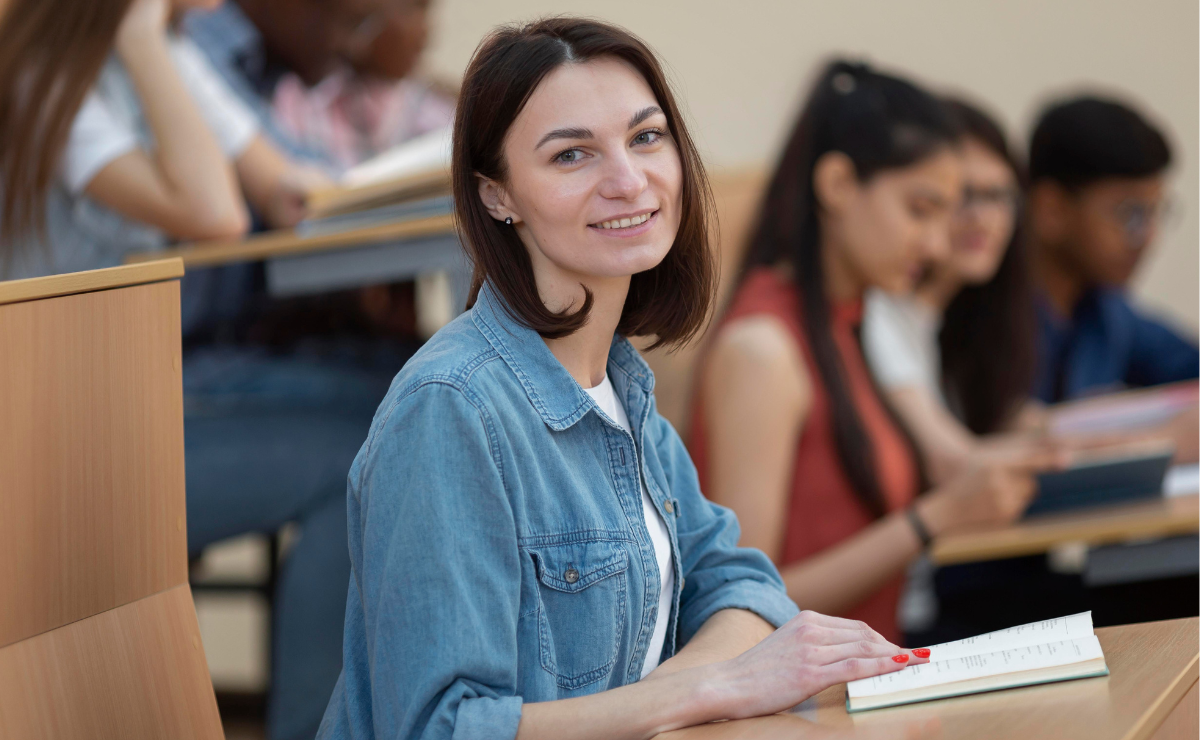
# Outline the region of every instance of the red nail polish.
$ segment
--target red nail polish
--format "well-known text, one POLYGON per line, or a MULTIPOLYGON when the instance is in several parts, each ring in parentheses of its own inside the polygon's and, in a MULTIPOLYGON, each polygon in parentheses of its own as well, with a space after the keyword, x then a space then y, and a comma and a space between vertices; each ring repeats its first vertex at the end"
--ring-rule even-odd
POLYGON ((909 660, 909 656, 906 654, 902 654, 898 655, 892 656, 892 660, 898 663, 905 663, 909 660))
POLYGON ((912 650, 913 654, 922 659, 930 657, 931 651, 927 648, 919 648, 912 650))

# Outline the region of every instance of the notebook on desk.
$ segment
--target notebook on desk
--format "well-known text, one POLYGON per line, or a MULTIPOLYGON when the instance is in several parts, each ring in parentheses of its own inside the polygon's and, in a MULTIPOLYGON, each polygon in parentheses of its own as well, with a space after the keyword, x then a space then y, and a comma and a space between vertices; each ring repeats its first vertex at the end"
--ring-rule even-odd
POLYGON ((1162 496, 1164 479, 1174 454, 1174 446, 1169 443, 1153 442, 1092 451, 1076 457, 1073 465, 1067 469, 1038 475, 1038 494, 1026 510, 1025 516, 1029 516, 1082 508, 1122 503, 1162 496))
POLYGON ((931 646, 930 663, 906 667, 899 671, 848 683, 846 705, 848 712, 854 712, 990 691, 1082 678, 1104 676, 1109 672, 1099 641, 1094 632, 1090 612, 1019 626, 953 642, 931 646))

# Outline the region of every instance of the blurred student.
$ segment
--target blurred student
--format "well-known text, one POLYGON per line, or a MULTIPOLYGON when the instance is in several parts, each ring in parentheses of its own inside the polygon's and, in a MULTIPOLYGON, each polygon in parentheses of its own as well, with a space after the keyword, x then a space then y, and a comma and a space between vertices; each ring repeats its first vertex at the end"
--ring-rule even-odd
POLYGON ((857 64, 834 62, 822 72, 793 131, 768 190, 735 297, 717 331, 703 367, 691 440, 706 495, 738 513, 744 545, 763 549, 779 566, 790 596, 804 607, 863 620, 894 641, 900 639, 896 616, 904 569, 933 537, 961 528, 1010 521, 1022 512, 1035 489, 1031 473, 1043 460, 1009 466, 983 464, 923 494, 919 459, 903 427, 873 384, 858 342, 863 296, 871 287, 897 292, 911 291, 925 261, 947 255, 949 223, 961 200, 960 130, 942 102, 908 82, 857 64))
POLYGON ((973 456, 1015 454, 1031 442, 1011 434, 985 437, 1014 428, 1031 395, 1035 358, 1035 323, 1027 260, 1020 225, 1022 171, 1000 126, 987 114, 966 102, 951 100, 946 103, 964 128, 961 155, 963 183, 962 200, 951 221, 949 256, 932 264, 911 295, 871 290, 867 296, 862 334, 864 350, 873 374, 912 433, 922 453, 931 482, 945 481, 964 468, 973 456))
POLYGON ((281 80, 293 74, 304 87, 314 88, 349 60, 362 57, 387 24, 388 17, 402 0, 226 0, 214 12, 189 14, 184 23, 186 32, 204 52, 229 87, 254 113, 272 140, 296 157, 317 163, 333 172, 337 171, 323 146, 307 147, 276 122, 274 115, 274 97, 281 80))
POLYGON ((358 57, 341 66, 316 85, 309 87, 298 74, 289 73, 280 80, 274 93, 273 112, 277 125, 306 149, 323 152, 325 160, 340 170, 348 169, 376 155, 423 134, 446 127, 451 123, 454 111, 454 100, 428 82, 415 77, 414 72, 427 40, 429 0, 393 0, 394 7, 379 21, 382 25, 373 41, 358 57))
POLYGON ((12 2, 3 17, 3 47, 0 51, 0 165, 4 179, 0 227, 5 235, 4 274, 7 279, 117 265, 126 253, 162 247, 169 239, 233 238, 246 231, 250 219, 242 196, 267 222, 287 226, 299 220, 306 189, 320 178, 291 164, 263 137, 253 116, 222 86, 191 41, 166 31, 170 13, 205 3, 182 0, 175 6, 165 0, 116 0, 99 4, 57 0, 53 2, 12 2))
MULTIPOLYGON (((235 237, 245 232, 250 217, 242 195, 265 222, 283 227, 298 220, 307 186, 324 179, 290 163, 262 134, 254 115, 225 87, 190 40, 171 31, 171 16, 205 3, 161 0, 13 0, 0 21, 0 233, 0 277, 9 279, 114 266, 128 253, 162 248, 169 240, 235 237)), ((276 595, 270 737, 312 737, 340 667, 341 622, 349 565, 346 541, 345 475, 388 381, 303 361, 284 362, 250 352, 188 353, 184 357, 188 544, 193 557, 210 543, 247 532, 273 532, 289 520, 299 523, 299 537, 284 566, 276 595)))
POLYGON ((1194 343, 1132 305, 1124 288, 1155 238, 1169 202, 1165 192, 1165 175, 1172 156, 1163 134, 1130 107, 1116 101, 1088 96, 1054 103, 1042 113, 1032 134, 1029 163, 1031 186, 1028 201, 1033 264, 1038 291, 1037 309, 1039 328, 1038 365, 1034 388, 1035 396, 1048 404, 1101 392, 1196 378, 1200 371, 1200 356, 1194 343))

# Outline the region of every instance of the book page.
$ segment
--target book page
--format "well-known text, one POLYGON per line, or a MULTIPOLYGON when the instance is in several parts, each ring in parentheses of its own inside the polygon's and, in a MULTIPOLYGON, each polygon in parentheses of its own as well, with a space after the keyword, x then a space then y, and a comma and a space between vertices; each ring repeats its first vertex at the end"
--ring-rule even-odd
POLYGON ((420 136, 395 147, 346 171, 341 178, 341 186, 347 188, 363 187, 422 172, 443 170, 450 171, 452 129, 448 126, 420 136))
POLYGON ((907 667, 903 670, 848 683, 847 690, 851 698, 874 696, 993 676, 1072 664, 1104 657, 1098 638, 1093 633, 1081 638, 1013 648, 985 654, 970 655, 949 660, 907 667))
POLYGON ((1004 650, 1066 640, 1073 640, 1094 634, 1090 611, 1074 615, 1009 628, 952 642, 929 646, 931 661, 936 662, 952 660, 968 656, 986 654, 1004 650))

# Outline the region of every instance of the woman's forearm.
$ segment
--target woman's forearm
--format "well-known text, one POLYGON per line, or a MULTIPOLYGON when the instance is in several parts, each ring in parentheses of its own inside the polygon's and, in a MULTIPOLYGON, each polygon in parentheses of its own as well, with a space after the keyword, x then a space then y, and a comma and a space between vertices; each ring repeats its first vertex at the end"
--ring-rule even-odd
POLYGON ((729 713, 722 701, 723 693, 718 687, 724 682, 718 678, 723 668, 719 665, 707 665, 686 669, 660 676, 650 676, 637 683, 583 697, 523 705, 517 740, 644 740, 663 732, 726 718, 729 713))
POLYGON ((245 230, 248 219, 232 164, 228 161, 183 82, 170 55, 165 35, 146 32, 119 44, 118 51, 137 92, 147 122, 155 140, 153 158, 168 201, 190 222, 185 231, 196 232, 196 224, 216 232, 245 230))
POLYGON ((672 657, 662 663, 649 674, 647 678, 660 677, 686 669, 715 663, 735 657, 755 646, 774 631, 774 627, 756 613, 742 609, 724 609, 713 614, 687 643, 672 657))
POLYGON ((835 615, 842 615, 876 591, 906 566, 919 552, 921 542, 903 512, 887 516, 834 546, 804 560, 780 569, 789 595, 802 608, 835 615))

